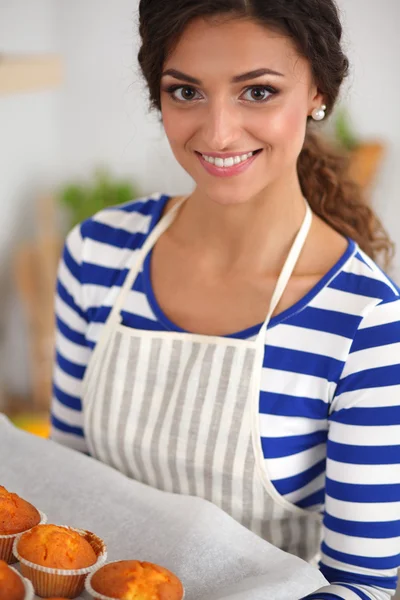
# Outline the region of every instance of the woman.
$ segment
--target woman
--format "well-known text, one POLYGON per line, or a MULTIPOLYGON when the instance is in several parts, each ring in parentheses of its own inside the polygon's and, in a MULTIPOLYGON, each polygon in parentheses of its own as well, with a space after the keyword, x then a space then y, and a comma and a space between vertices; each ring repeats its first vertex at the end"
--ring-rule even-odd
POLYGON ((322 146, 313 130, 333 108, 349 64, 340 47, 342 30, 334 0, 141 0, 139 61, 149 88, 152 106, 161 111, 164 127, 176 159, 197 184, 189 198, 171 198, 160 194, 101 212, 72 231, 67 240, 59 272, 57 303, 57 358, 52 421, 53 439, 89 453, 141 482, 172 492, 202 496, 218 505, 243 524, 282 549, 311 561, 317 554, 322 539, 320 568, 331 584, 311 598, 387 598, 394 594, 399 555, 400 516, 399 463, 400 307, 399 290, 372 260, 390 254, 391 245, 376 217, 364 203, 359 190, 345 179, 345 166, 322 146))

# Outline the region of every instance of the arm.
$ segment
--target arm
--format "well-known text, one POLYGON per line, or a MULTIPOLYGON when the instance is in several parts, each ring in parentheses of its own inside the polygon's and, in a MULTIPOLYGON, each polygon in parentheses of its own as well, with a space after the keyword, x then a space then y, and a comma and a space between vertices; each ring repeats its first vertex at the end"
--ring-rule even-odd
POLYGON ((321 571, 332 584, 311 595, 306 599, 339 599, 352 600, 363 599, 386 600, 395 594, 400 556, 400 299, 377 305, 363 320, 355 337, 332 403, 329 433, 327 445, 326 498, 324 520, 324 536, 322 547, 321 571))
POLYGON ((51 438, 55 441, 84 452, 87 450, 84 437, 81 398, 81 389, 82 381, 89 358, 90 350, 86 343, 85 332, 88 324, 82 301, 81 266, 81 261, 83 241, 80 228, 76 227, 68 236, 59 266, 56 290, 55 310, 56 326, 56 351, 53 378, 53 395, 51 411, 51 438))

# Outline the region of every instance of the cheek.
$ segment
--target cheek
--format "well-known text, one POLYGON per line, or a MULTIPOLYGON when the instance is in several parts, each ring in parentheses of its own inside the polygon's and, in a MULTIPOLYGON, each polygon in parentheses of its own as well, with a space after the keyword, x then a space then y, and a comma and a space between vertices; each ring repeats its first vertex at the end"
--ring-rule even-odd
POLYGON ((300 151, 304 141, 307 119, 307 115, 305 111, 302 107, 291 106, 276 112, 261 120, 261 128, 259 120, 258 127, 260 133, 271 147, 280 147, 284 150, 287 149, 288 153, 292 153, 296 151, 300 151))
POLYGON ((173 148, 186 142, 191 137, 193 129, 192 121, 186 114, 186 118, 182 118, 182 112, 169 106, 162 106, 162 119, 165 132, 171 146, 173 148))

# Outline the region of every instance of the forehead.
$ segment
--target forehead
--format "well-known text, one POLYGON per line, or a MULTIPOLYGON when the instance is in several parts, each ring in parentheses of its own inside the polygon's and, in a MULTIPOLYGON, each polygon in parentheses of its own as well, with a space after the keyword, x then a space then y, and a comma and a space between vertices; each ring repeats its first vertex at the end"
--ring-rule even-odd
POLYGON ((201 79, 205 80, 214 74, 221 76, 233 76, 241 73, 259 68, 268 68, 284 74, 287 79, 293 78, 298 79, 308 75, 310 71, 308 61, 299 54, 293 41, 287 36, 275 29, 260 24, 249 19, 225 19, 221 18, 198 18, 194 20, 187 26, 177 44, 167 58, 164 67, 169 68, 174 68, 201 79))

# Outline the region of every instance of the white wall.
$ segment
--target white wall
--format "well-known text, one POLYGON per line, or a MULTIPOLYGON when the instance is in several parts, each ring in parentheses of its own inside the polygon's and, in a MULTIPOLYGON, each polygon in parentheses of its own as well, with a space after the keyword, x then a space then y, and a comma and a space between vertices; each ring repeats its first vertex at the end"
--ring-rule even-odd
MULTIPOLYGON (((57 125, 58 121, 57 104, 57 92, 46 91, 21 94, 0 95, 0 198, 2 213, 2 226, 0 232, 0 269, 4 259, 8 257, 14 240, 19 231, 26 226, 27 210, 35 195, 50 176, 57 152, 58 146, 57 125)), ((56 52, 56 7, 52 0, 37 0, 33 3, 28 0, 0 0, 0 53, 27 53, 56 52)))
MULTIPOLYGON (((56 92, 37 92, 25 94, 0 95, 0 204, 1 212, 0 243, 0 338, 6 337, 5 348, 0 346, 0 388, 2 372, 5 384, 17 393, 25 393, 29 382, 23 312, 17 302, 10 273, 14 251, 20 238, 31 233, 33 202, 38 193, 51 181, 58 150, 58 109, 56 92)), ((0 0, 0 52, 12 53, 57 52, 56 20, 56 4, 51 0, 0 0)))
POLYGON ((190 179, 173 159, 157 119, 148 114, 146 93, 139 75, 136 58, 138 43, 136 26, 138 1, 116 0, 110 2, 103 0, 70 0, 59 5, 60 42, 66 63, 66 80, 62 95, 62 121, 61 142, 63 163, 61 177, 85 176, 97 164, 106 164, 116 173, 129 174, 138 182, 144 193, 155 191, 180 192, 192 189, 190 179))

